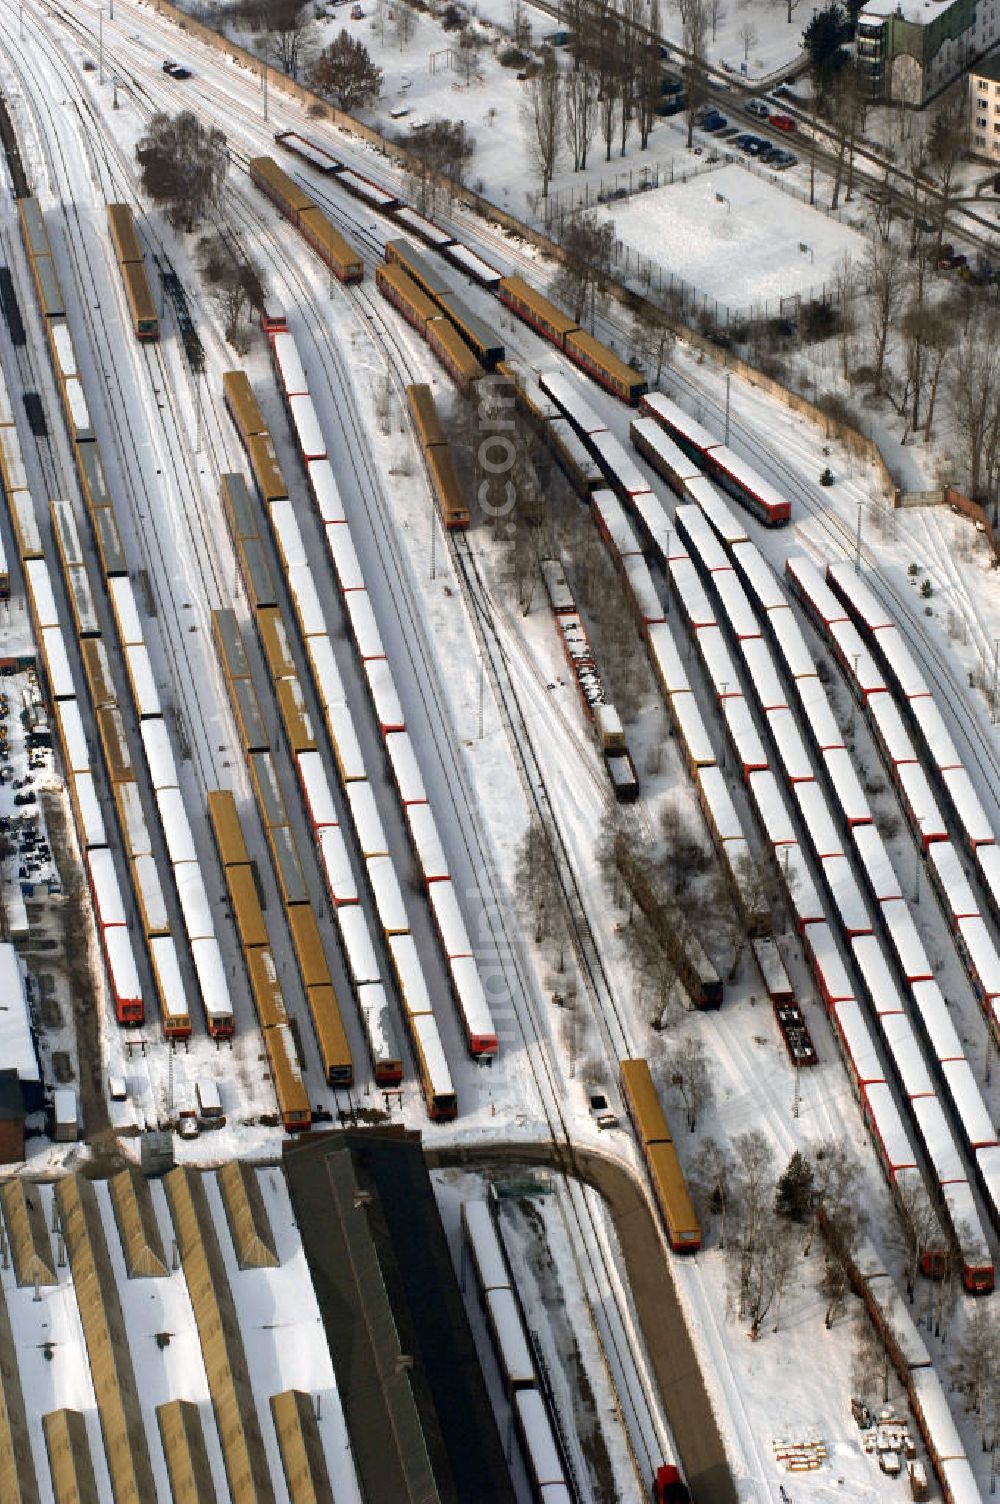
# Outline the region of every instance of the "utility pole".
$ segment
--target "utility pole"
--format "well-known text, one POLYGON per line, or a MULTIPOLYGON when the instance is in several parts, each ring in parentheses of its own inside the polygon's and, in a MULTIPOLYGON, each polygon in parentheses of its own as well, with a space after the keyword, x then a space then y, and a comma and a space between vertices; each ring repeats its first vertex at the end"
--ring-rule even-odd
POLYGON ((268 119, 268 45, 266 37, 264 41, 263 66, 263 111, 265 123, 268 119))
POLYGON ((725 416, 725 442, 728 446, 730 438, 730 397, 731 375, 728 371, 726 377, 725 416))
POLYGON ((484 709, 485 687, 485 663, 481 656, 480 663, 479 683, 478 692, 478 739, 481 740, 484 733, 484 709))
POLYGON ((103 19, 104 9, 102 5, 99 11, 99 84, 103 86, 103 19))
POLYGON ((994 639, 993 648, 993 668, 991 702, 991 722, 995 724, 997 719, 996 709, 997 703, 998 671, 998 650, 1000 650, 1000 639, 994 639))
POLYGON ((859 501, 858 503, 856 533, 856 551, 855 564, 856 570, 860 572, 861 532, 862 509, 863 503, 859 501))

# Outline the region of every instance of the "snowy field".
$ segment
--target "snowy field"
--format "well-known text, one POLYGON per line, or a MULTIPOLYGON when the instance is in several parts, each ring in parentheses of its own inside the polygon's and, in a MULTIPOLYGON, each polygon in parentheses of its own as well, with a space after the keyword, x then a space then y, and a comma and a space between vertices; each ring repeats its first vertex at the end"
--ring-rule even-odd
POLYGON ((676 183, 638 195, 611 214, 619 240, 708 295, 732 305, 749 306, 797 293, 804 296, 830 282, 835 265, 844 255, 860 260, 866 242, 858 232, 784 194, 776 185, 733 164, 686 182, 676 183))

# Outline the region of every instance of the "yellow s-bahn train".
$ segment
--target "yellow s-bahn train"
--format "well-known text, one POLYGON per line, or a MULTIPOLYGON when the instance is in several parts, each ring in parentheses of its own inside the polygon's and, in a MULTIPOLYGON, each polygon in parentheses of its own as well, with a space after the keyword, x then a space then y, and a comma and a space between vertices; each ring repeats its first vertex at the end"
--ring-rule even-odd
POLYGON ((624 1100, 644 1157, 654 1196, 671 1249, 679 1253, 695 1252, 701 1247, 701 1229, 647 1060, 627 1059, 620 1062, 620 1079, 624 1100))
POLYGON ((145 261, 131 209, 124 203, 108 204, 108 222, 110 236, 122 278, 134 333, 139 340, 157 340, 159 336, 159 323, 146 269, 145 261))

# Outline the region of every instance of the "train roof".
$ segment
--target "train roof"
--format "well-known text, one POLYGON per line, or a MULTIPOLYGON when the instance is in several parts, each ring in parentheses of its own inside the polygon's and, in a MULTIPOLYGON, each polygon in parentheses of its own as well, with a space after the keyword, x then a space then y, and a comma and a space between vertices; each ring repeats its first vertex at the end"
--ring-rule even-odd
POLYGON ((337 816, 329 782, 326 775, 321 754, 313 749, 297 754, 298 767, 312 823, 317 827, 338 824, 337 816))
POLYGON ((846 670, 852 675, 864 697, 887 688, 886 682, 872 654, 867 647, 856 626, 847 619, 831 623, 829 630, 834 647, 839 653, 846 670))
POLYGON ((469 1034, 478 1039, 492 1038, 495 1042, 496 1029, 483 985, 478 963, 475 956, 451 956, 448 961, 454 987, 459 1000, 460 1010, 465 1019, 469 1034))
POLYGON ((441 228, 409 206, 403 204, 395 212, 394 218, 406 228, 439 249, 452 244, 453 238, 450 232, 441 228))
POLYGON ((879 938, 871 934, 859 934, 852 939, 851 948, 866 991, 874 1010, 880 1017, 903 1013, 903 1001, 893 973, 879 938))
POLYGON ((297 394, 289 397, 288 401, 292 422, 301 454, 306 462, 326 457, 327 448, 313 400, 308 394, 297 394))
MULTIPOLYGON (((447 258, 458 265, 483 286, 496 287, 506 274, 459 241, 450 241, 447 245, 447 258)), ((400 219, 401 215, 397 213, 396 218, 400 219)))
POLYGON ((123 925, 128 921, 112 853, 106 848, 90 849, 86 855, 98 921, 102 926, 113 925, 123 925))
POLYGON ((716 485, 703 474, 687 479, 684 490, 687 496, 699 506, 724 544, 731 548, 737 543, 749 541, 744 523, 734 512, 716 485))
POLYGON ((426 882, 447 877, 449 873, 448 865, 432 809, 427 802, 407 805, 405 813, 407 823, 421 870, 426 882))
POLYGON ((405 805, 426 800, 426 793, 412 739, 407 731, 388 733, 385 738, 386 751, 401 802, 405 805))
POLYGON ((895 624, 883 626, 874 632, 875 640, 885 659, 891 676, 897 683, 902 694, 908 698, 929 694, 928 686, 922 671, 918 668, 911 651, 899 628, 895 624))
POLYGON ((597 457, 598 462, 611 484, 618 483, 627 494, 633 496, 652 490, 650 480, 636 463, 618 437, 607 430, 591 434, 590 443, 597 457))
POLYGON ((382 980, 367 918, 361 906, 354 903, 336 905, 334 913, 349 973, 355 985, 382 980))
POLYGON ((372 1055, 377 1065, 387 1063, 395 1064, 400 1061, 400 1048, 391 1008, 385 988, 381 982, 362 982, 356 988, 359 1009, 363 1017, 372 1055))
POLYGON ((786 558, 786 573, 796 582, 802 594, 829 630, 834 623, 849 620, 846 608, 829 587, 819 569, 806 554, 792 554, 786 558))
POLYGON ((725 637, 717 625, 698 628, 696 634, 698 649, 715 691, 720 699, 741 694, 740 678, 727 646, 725 637))
POLYGON ((788 604, 768 609, 768 621, 780 654, 784 661, 791 677, 797 680, 802 678, 815 676, 816 666, 793 610, 788 604))
POLYGON ((318 835, 321 858, 332 898, 335 904, 358 902, 358 889, 352 861, 348 851, 343 830, 335 824, 319 826, 318 835))
POLYGON ((852 608, 852 614, 861 621, 862 625, 869 631, 892 624, 893 619, 879 600, 871 587, 862 577, 852 563, 844 560, 828 561, 826 573, 835 593, 852 608))
POLYGON ((830 704, 826 689, 817 674, 796 678, 796 686, 801 706, 810 729, 814 742, 821 753, 831 748, 844 746, 844 740, 830 704))
POLYGON ((777 940, 771 937, 760 937, 752 940, 751 944, 767 991, 774 997, 792 996, 794 990, 782 957, 777 940))
POLYGON ((664 561, 674 558, 687 558, 688 553, 662 501, 651 490, 632 497, 632 504, 657 553, 664 561))
POLYGON ((347 519, 341 494, 328 458, 307 460, 306 469, 308 478, 322 521, 326 524, 342 522, 347 519))
POLYGON ((853 997, 834 1003, 833 1012, 837 1027, 851 1061, 856 1078, 862 1086, 885 1080, 884 1074, 873 1037, 860 1004, 853 997))
POLYGON ((911 811, 921 836, 926 844, 936 838, 946 838, 947 830, 938 802, 931 789, 928 777, 921 764, 913 761, 898 765, 897 774, 904 797, 911 811))
POLYGON ((926 695, 916 697, 909 702, 910 712, 923 737, 933 765, 940 771, 961 765, 961 760, 952 737, 945 724, 942 714, 933 697, 926 695))
POLYGON ((966 1139, 973 1149, 997 1145, 997 1133, 968 1059, 946 1061, 940 1066, 956 1111, 962 1123, 966 1139))
POLYGON ((965 1181, 965 1173, 961 1154, 941 1103, 936 1096, 916 1098, 911 1105, 927 1155, 937 1178, 943 1183, 965 1181))
POLYGON ((434 1096, 445 1097, 454 1095, 454 1087, 436 1023, 432 1014, 420 1014, 411 1018, 410 1025, 423 1061, 429 1086, 434 1096))
POLYGON ((441 935, 442 946, 449 959, 459 956, 473 955, 472 947, 453 883, 450 878, 431 884, 428 889, 429 902, 441 935))
POLYGON ((872 922, 866 901, 854 875, 849 859, 842 855, 823 857, 821 864, 830 893, 844 930, 848 933, 862 933, 871 929, 872 922))
POLYGON ((950 910, 957 917, 972 917, 978 915, 979 907, 957 848, 950 840, 931 842, 927 854, 928 860, 934 869, 950 910))
MULTIPOLYGON (((712 582, 724 614, 734 635, 742 642, 761 642, 761 648, 757 654, 757 661, 762 663, 765 656, 772 676, 776 680, 770 650, 762 641, 760 635, 760 624, 747 594, 734 569, 727 567, 713 572, 712 582)), ((772 703, 785 704, 787 699, 783 696, 772 703)))
POLYGON ((286 575, 289 591, 301 625, 301 629, 304 637, 326 633, 326 622, 312 570, 308 563, 289 566, 286 575))
POLYGON ((607 429, 605 422, 586 400, 584 393, 586 389, 582 378, 560 370, 539 372, 539 383, 542 389, 583 434, 592 436, 607 429))
POLYGON ((697 464, 686 455, 653 417, 640 415, 631 421, 630 432, 634 443, 638 437, 652 449, 672 478, 679 483, 701 477, 702 473, 697 464))
POLYGON ((894 1177, 902 1169, 915 1167, 916 1160, 912 1144, 895 1101, 892 1088, 885 1081, 871 1083, 864 1092, 874 1130, 881 1145, 890 1172, 894 1177))
POLYGON ((782 589, 777 575, 754 542, 747 540, 733 542, 730 546, 732 559, 762 610, 769 612, 773 609, 787 606, 787 597, 782 589))
POLYGON ((752 712, 743 695, 726 696, 722 704, 722 712, 744 776, 753 770, 768 767, 768 759, 752 712))
POLYGON ((348 782, 345 790, 347 799, 362 855, 367 856, 388 853, 388 846, 372 785, 365 779, 348 782))
POLYGON ((944 770, 941 776, 955 809, 958 820, 967 839, 974 846, 991 844, 994 840, 994 830, 965 767, 944 770))
POLYGON ((364 589, 364 577, 348 524, 343 522, 328 524, 325 529, 327 547, 335 570, 341 591, 364 589))
POLYGON ((844 843, 833 818, 824 792, 818 781, 799 781, 793 786, 792 793, 798 805, 810 840, 816 855, 821 858, 833 855, 843 855, 844 843))
POLYGON ((965 1058, 964 1051, 948 1007, 938 983, 931 978, 912 983, 911 993, 916 1008, 928 1037, 934 1058, 940 1061, 965 1058))
POLYGON ((405 933, 387 935, 387 943, 400 988, 404 995, 407 1013, 413 1016, 432 1013, 433 1009, 423 969, 412 934, 405 933))
POLYGON ((623 505, 613 491, 605 488, 594 492, 591 499, 595 511, 598 515, 603 528, 610 538, 619 555, 623 557, 641 552, 640 546, 631 523, 625 512, 623 505))
POLYGON ((665 694, 670 695, 678 691, 690 691, 690 681, 669 622, 665 621, 649 626, 647 639, 655 670, 665 694))
POLYGON ((892 899, 881 902, 880 906, 884 922, 904 975, 910 983, 932 978, 933 972, 912 916, 904 899, 892 899))
POLYGON ((675 523, 687 539, 692 551, 701 561, 705 569, 711 572, 730 568, 729 560, 715 532, 701 508, 693 503, 682 503, 675 508, 675 523))
POLYGON ((704 800, 711 814, 712 820, 720 840, 742 837, 742 826, 730 793, 724 772, 715 765, 699 770, 698 780, 704 800))
POLYGON ((781 845, 777 855, 791 905, 799 925, 812 925, 813 921, 825 921, 825 911, 803 850, 797 841, 781 845))
POLYGON ((189 940, 209 937, 215 933, 207 892, 198 862, 176 862, 174 874, 186 930, 189 940))
POLYGON ((835 1002, 853 998, 854 991, 833 930, 826 921, 809 924, 806 938, 817 967, 821 973, 829 999, 835 1002))
POLYGON ((506 1262, 489 1203, 483 1199, 462 1201, 460 1215, 464 1233, 472 1254, 478 1285, 484 1290, 509 1288, 511 1282, 506 1262))
POLYGON ((377 916, 385 933, 400 933, 408 930, 409 924, 402 892, 391 855, 376 855, 365 858, 366 871, 373 894, 377 916))
POLYGON ((115 576, 107 582, 122 644, 127 645, 142 643, 144 639, 141 621, 132 584, 128 576, 115 576))
POLYGON ((222 954, 217 938, 213 936, 199 939, 191 943, 192 957, 206 1013, 210 1020, 232 1020, 233 1012, 222 954))
POLYGON ((351 590, 344 596, 344 604, 361 661, 370 658, 384 658, 385 654, 370 597, 366 590, 351 590))
POLYGON ((849 825, 870 822, 872 817, 871 809, 850 754, 845 748, 827 748, 821 754, 838 804, 849 825))
POLYGON ((277 332, 272 339, 272 347, 280 381, 287 396, 307 394, 309 390, 304 369, 293 334, 286 332, 277 332))
POLYGON ((684 613, 693 628, 716 624, 716 617, 694 563, 687 557, 670 560, 668 566, 669 575, 679 599, 684 613))
POLYGON ((680 730, 681 738, 686 747, 688 756, 695 766, 715 763, 715 753, 695 696, 690 690, 675 692, 671 698, 671 710, 680 730))
POLYGON ((185 861, 197 862, 197 852, 183 799, 179 789, 174 786, 155 790, 155 796, 163 827, 169 857, 173 864, 185 861))
POLYGON ((868 710, 890 762, 895 765, 916 761, 916 752, 911 738, 902 718, 900 709, 891 693, 886 690, 871 694, 867 702, 868 710))
POLYGON ((926 1095, 934 1092, 934 1084, 924 1056, 923 1050, 908 1017, 902 1012, 881 1014, 881 1025, 888 1050, 897 1070, 904 1094, 908 1097, 926 1095))
POLYGON ((689 415, 675 402, 661 393, 646 393, 642 399, 641 408, 668 429, 676 432, 700 450, 717 448, 720 443, 718 437, 689 415))
POLYGON ((102 937, 105 948, 115 996, 122 1002, 141 1001, 142 995, 132 942, 130 929, 123 924, 103 929, 102 937))
POLYGON ((531 1462, 531 1470, 538 1482, 540 1488, 556 1483, 565 1483, 564 1469, 547 1408, 541 1394, 536 1388, 518 1389, 514 1394, 513 1402, 531 1462))
POLYGON ((958 934, 978 975, 982 992, 987 999, 1000 996, 1000 958, 986 922, 979 915, 969 918, 958 919, 958 934))
POLYGON ((779 757, 789 783, 813 778, 816 774, 793 712, 790 708, 779 708, 768 709, 766 716, 779 757))
POLYGON ((463 298, 452 290, 438 294, 436 301, 463 334, 469 336, 474 344, 480 348, 476 353, 492 362, 503 359, 504 347, 502 340, 493 328, 471 310, 463 298))

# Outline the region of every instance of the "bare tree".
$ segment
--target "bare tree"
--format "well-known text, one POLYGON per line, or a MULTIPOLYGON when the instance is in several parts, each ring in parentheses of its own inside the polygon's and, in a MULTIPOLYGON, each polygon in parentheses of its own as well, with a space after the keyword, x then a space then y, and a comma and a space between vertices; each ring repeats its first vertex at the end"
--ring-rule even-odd
POLYGON ((420 212, 434 216, 439 188, 446 185, 450 197, 456 184, 462 183, 475 150, 475 142, 467 130, 464 121, 452 121, 439 117, 430 121, 420 130, 411 131, 406 139, 409 175, 420 212))
POLYGON ((883 239, 876 234, 868 243, 864 264, 864 280, 869 306, 875 350, 874 361, 874 384, 876 393, 880 393, 883 387, 888 341, 902 298, 905 284, 905 252, 900 242, 893 237, 883 239))
POLYGON ((943 1254, 945 1243, 939 1218, 930 1200, 926 1189, 918 1173, 914 1171, 904 1179, 897 1178, 896 1195, 903 1248, 906 1256, 906 1283, 907 1295, 912 1303, 922 1259, 929 1254, 943 1254))
MULTIPOLYGON (((413 36, 416 26, 416 13, 407 0, 394 0, 393 13, 396 35, 400 51, 405 50, 413 36)), ((465 82, 469 82, 467 73, 465 82)))
POLYGON ((222 234, 200 239, 197 249, 199 269, 210 289, 211 295, 223 319, 225 338, 239 353, 245 353, 250 344, 249 312, 254 308, 262 306, 264 299, 262 278, 257 267, 236 251, 231 241, 222 234))
POLYGON ((561 893, 557 870, 548 837, 539 819, 533 818, 520 845, 514 882, 516 895, 523 911, 534 916, 534 944, 541 945, 555 935, 561 903, 561 893))
POLYGON ((668 1057, 667 1064, 668 1079, 678 1092, 684 1104, 688 1130, 693 1133, 697 1125, 699 1114, 712 1100, 712 1086, 707 1057, 703 1041, 697 1037, 689 1035, 678 1044, 668 1057))
POLYGON ((641 149, 646 150, 661 101, 661 66, 658 40, 661 25, 659 0, 649 0, 647 29, 637 30, 634 97, 636 117, 641 149))
POLYGON ((316 41, 316 28, 310 7, 301 0, 267 0, 261 8, 261 20, 266 30, 269 55, 283 72, 296 79, 309 58, 316 41))
POLYGON ((726 1219, 732 1192, 733 1162, 727 1147, 712 1137, 706 1137, 694 1158, 691 1168, 692 1183, 703 1207, 702 1222, 706 1220, 706 1212, 719 1217, 719 1247, 724 1250, 726 1246, 726 1219))
POLYGON ((514 46, 522 52, 527 52, 531 45, 532 35, 532 25, 524 0, 511 0, 511 38, 514 46))
POLYGON ((853 65, 840 69, 832 79, 827 97, 827 108, 836 144, 836 163, 831 208, 837 210, 845 166, 847 173, 846 198, 850 199, 853 192, 854 157, 857 140, 863 132, 870 96, 868 88, 857 67, 853 65))
POLYGON ((342 29, 337 37, 318 54, 310 69, 310 84, 316 92, 332 100, 343 111, 350 112, 373 101, 380 93, 383 82, 382 70, 374 63, 367 49, 360 40, 351 36, 346 29, 342 29))
POLYGON ((203 126, 192 111, 183 111, 172 117, 160 111, 151 117, 145 134, 136 145, 136 159, 140 169, 143 192, 156 203, 164 207, 171 225, 178 230, 191 231, 202 217, 221 202, 229 163, 227 139, 220 130, 203 126))
POLYGON ((574 171, 586 170, 587 157, 596 126, 597 102, 597 82, 588 60, 584 60, 567 75, 563 91, 566 141, 572 154, 574 171))
POLYGON ((528 157, 541 182, 542 196, 546 198, 559 155, 562 102, 561 76, 554 57, 549 54, 540 70, 527 82, 525 99, 520 110, 525 131, 528 157))
POLYGON ((592 322, 598 295, 604 293, 610 281, 615 227, 612 220, 599 220, 595 215, 575 214, 567 218, 559 231, 559 241, 562 257, 553 287, 556 301, 564 304, 575 319, 583 321, 589 305, 592 322))
POLYGON ((722 0, 706 0, 712 28, 712 38, 713 44, 717 39, 717 29, 719 24, 726 19, 727 12, 722 0))
POLYGON ((996 457, 1000 426, 1000 319, 996 309, 990 308, 969 318, 959 340, 953 363, 949 406, 967 476, 970 493, 973 497, 980 495, 993 480, 996 470, 996 457))
POLYGON ((946 305, 938 304, 924 329, 924 340, 928 352, 929 370, 929 383, 928 402, 924 427, 925 442, 930 440, 935 407, 940 381, 946 365, 950 362, 959 339, 960 327, 953 311, 946 305))
POLYGON ((869 1397, 877 1403, 888 1403, 890 1388, 891 1360, 887 1345, 880 1331, 866 1314, 860 1318, 856 1327, 854 1349, 852 1356, 852 1390, 860 1398, 869 1397))
POLYGON ((969 93, 964 77, 958 81, 935 103, 927 135, 927 158, 929 167, 933 170, 938 192, 936 223, 937 238, 936 255, 940 258, 947 216, 954 203, 958 188, 956 177, 962 159, 968 147, 969 135, 969 93))
POLYGON ((744 49, 744 61, 748 61, 750 49, 758 44, 759 35, 756 25, 748 18, 741 23, 738 34, 744 49))
POLYGON ((688 148, 693 144, 693 133, 696 116, 707 95, 707 56, 706 52, 708 17, 705 0, 684 0, 682 11, 682 44, 686 55, 683 70, 683 75, 687 100, 688 148))
POLYGON ((987 1451, 990 1438, 996 1435, 1000 1410, 1000 1322, 993 1306, 978 1302, 969 1313, 964 1332, 956 1344, 956 1355, 951 1367, 952 1380, 965 1399, 966 1407, 978 1417, 982 1451, 987 1451))
POLYGON ((839 334, 841 355, 842 373, 845 382, 849 377, 850 338, 856 327, 855 302, 858 290, 858 275, 855 263, 848 252, 844 252, 835 264, 833 270, 833 282, 840 314, 839 334))
POLYGON ((617 50, 612 52, 611 62, 606 64, 598 81, 598 107, 601 138, 605 146, 605 160, 610 162, 616 127, 618 102, 622 94, 622 78, 616 62, 617 50))
POLYGON ((631 341, 635 359, 643 365, 655 363, 655 374, 650 385, 658 387, 662 377, 663 367, 669 352, 672 348, 676 337, 673 323, 666 311, 653 304, 647 304, 634 317, 631 341))
POLYGON ((776 0, 776 3, 785 7, 787 23, 791 25, 793 18, 793 14, 799 7, 803 0, 776 0))

